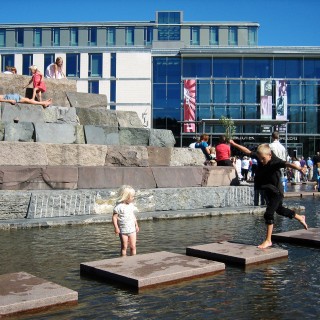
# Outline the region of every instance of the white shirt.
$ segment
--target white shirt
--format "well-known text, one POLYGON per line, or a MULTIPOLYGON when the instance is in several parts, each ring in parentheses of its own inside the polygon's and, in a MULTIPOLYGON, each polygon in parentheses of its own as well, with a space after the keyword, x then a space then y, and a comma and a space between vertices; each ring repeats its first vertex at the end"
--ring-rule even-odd
POLYGON ((136 218, 134 212, 135 211, 137 211, 137 209, 132 203, 128 204, 124 203, 118 203, 114 208, 114 212, 119 215, 118 216, 118 224, 121 234, 128 234, 136 232, 136 228, 135 224, 136 218))
POLYGON ((287 160, 287 156, 285 147, 277 140, 276 140, 269 144, 270 148, 277 157, 285 161, 287 160))

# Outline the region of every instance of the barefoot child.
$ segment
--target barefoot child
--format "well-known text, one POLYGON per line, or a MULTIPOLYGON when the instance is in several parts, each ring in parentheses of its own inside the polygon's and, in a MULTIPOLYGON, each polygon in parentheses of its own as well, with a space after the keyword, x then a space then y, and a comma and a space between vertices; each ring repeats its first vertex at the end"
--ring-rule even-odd
POLYGON ((29 67, 29 68, 32 74, 32 77, 28 84, 23 88, 26 88, 32 81, 33 83, 33 87, 34 87, 33 91, 33 95, 31 100, 35 100, 36 96, 39 102, 43 101, 42 100, 42 92, 43 94, 46 90, 46 86, 43 80, 43 76, 35 65, 33 65, 29 67))
POLYGON ((274 219, 274 211, 278 214, 292 219, 293 218, 299 221, 305 229, 308 229, 307 225, 305 221, 305 216, 297 214, 292 210, 283 206, 282 204, 283 198, 283 191, 280 168, 284 168, 287 167, 298 170, 304 173, 304 169, 294 164, 282 160, 273 154, 268 144, 263 144, 258 147, 257 152, 253 152, 243 146, 237 144, 232 140, 230 140, 230 144, 249 156, 258 160, 258 167, 255 174, 254 181, 254 186, 256 190, 262 189, 264 191, 267 202, 267 207, 264 216, 267 227, 267 232, 265 241, 261 245, 257 246, 262 249, 272 246, 271 238, 273 229, 274 219))
POLYGON ((127 248, 129 243, 130 249, 130 255, 136 255, 136 233, 139 232, 139 228, 134 212, 136 208, 133 203, 135 192, 133 188, 129 186, 124 185, 119 189, 117 202, 114 210, 112 219, 114 227, 115 233, 120 236, 121 246, 121 256, 127 256, 127 248))

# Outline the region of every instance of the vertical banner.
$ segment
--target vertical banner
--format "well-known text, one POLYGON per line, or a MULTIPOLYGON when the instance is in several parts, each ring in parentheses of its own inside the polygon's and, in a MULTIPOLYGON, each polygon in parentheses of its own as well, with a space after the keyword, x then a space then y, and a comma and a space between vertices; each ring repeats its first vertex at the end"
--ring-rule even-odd
POLYGON ((276 119, 282 119, 286 120, 287 118, 287 81, 285 80, 277 80, 276 83, 276 119))
MULTIPOLYGON (((192 79, 188 79, 190 80, 184 80, 184 121, 195 121, 196 119, 196 80, 192 79)), ((185 123, 184 126, 184 132, 195 132, 195 124, 194 122, 192 123, 185 123)))
POLYGON ((272 119, 272 80, 261 80, 260 83, 260 109, 261 119, 265 120, 269 120, 272 119))

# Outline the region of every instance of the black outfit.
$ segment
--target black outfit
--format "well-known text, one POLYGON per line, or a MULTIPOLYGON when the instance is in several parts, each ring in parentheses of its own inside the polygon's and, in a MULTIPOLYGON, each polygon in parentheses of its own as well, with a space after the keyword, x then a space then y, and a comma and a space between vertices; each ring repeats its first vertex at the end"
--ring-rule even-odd
POLYGON ((255 192, 263 190, 266 200, 267 207, 264 216, 266 224, 270 225, 274 223, 274 212, 280 215, 287 217, 291 219, 295 217, 295 213, 293 210, 283 207, 282 201, 284 196, 283 193, 283 188, 281 178, 281 174, 280 169, 285 167, 286 162, 277 157, 272 153, 271 159, 266 165, 262 165, 258 158, 256 153, 252 152, 250 157, 258 159, 258 166, 255 175, 254 180, 254 184, 255 192))
POLYGON ((227 160, 223 160, 217 161, 217 166, 232 166, 232 163, 230 159, 225 159, 227 160))

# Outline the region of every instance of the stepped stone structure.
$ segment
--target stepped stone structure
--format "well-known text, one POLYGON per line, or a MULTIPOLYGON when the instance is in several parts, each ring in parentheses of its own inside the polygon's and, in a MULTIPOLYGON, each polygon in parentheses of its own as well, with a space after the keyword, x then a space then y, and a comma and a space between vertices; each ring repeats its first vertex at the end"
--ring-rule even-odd
MULTIPOLYGON (((244 186, 230 187, 237 183, 234 168, 208 167, 203 166, 204 157, 200 149, 176 148, 174 136, 171 131, 145 128, 136 112, 108 110, 107 97, 103 95, 76 93, 76 82, 71 80, 61 80, 45 79, 47 87, 46 98, 53 97, 53 105, 45 109, 40 106, 18 103, 14 105, 1 102, 0 127, 0 219, 43 218, 95 214, 111 214, 116 190, 123 184, 131 184, 137 191, 137 205, 140 212, 171 210, 183 210, 210 207, 225 207, 249 205, 253 203, 252 187, 244 186)), ((29 95, 30 91, 22 92, 21 88, 29 81, 29 77, 1 74, 0 79, 0 93, 18 93, 22 95, 29 95)))

